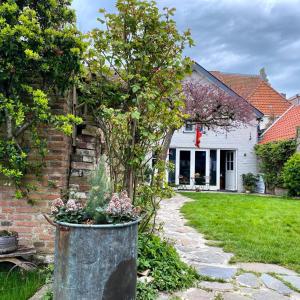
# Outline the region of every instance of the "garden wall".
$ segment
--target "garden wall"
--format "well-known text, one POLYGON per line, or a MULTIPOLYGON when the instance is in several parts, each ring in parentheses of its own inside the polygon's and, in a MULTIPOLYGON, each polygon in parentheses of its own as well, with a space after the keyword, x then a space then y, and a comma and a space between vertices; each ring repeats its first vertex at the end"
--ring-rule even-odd
MULTIPOLYGON (((85 201, 88 188, 87 178, 90 172, 94 168, 99 152, 101 141, 100 135, 96 128, 85 123, 78 128, 78 132, 71 137, 68 137, 61 133, 51 128, 44 128, 43 130, 48 142, 48 153, 45 159, 45 166, 42 170, 41 176, 39 180, 32 174, 26 175, 26 182, 33 183, 37 186, 37 190, 30 193, 30 197, 35 203, 30 205, 26 199, 15 199, 15 187, 6 185, 4 178, 0 178, 0 230, 6 229, 7 230, 18 231, 20 244, 36 248, 39 253, 52 253, 54 246, 54 227, 47 223, 42 214, 45 213, 50 213, 51 202, 55 199, 64 196, 79 199, 85 201)), ((58 96, 52 96, 55 100, 55 106, 52 106, 52 111, 58 114, 72 112, 72 97, 69 95, 64 97, 58 96)))

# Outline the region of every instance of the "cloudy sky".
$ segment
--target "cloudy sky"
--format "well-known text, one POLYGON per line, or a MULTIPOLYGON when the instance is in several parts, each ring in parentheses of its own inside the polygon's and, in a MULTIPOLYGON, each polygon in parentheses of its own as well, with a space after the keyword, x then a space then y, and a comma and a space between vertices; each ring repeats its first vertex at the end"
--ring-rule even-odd
MULTIPOLYGON (((182 31, 187 28, 191 29, 196 46, 191 49, 186 50, 186 54, 209 70, 217 70, 225 72, 248 74, 258 74, 260 69, 264 66, 272 86, 281 92, 287 93, 288 97, 300 92, 300 0, 166 0, 158 0, 159 7, 175 7, 177 11, 175 17, 178 27, 182 31)), ((104 8, 110 12, 115 11, 114 0, 73 0, 73 7, 77 10, 78 25, 81 30, 85 32, 97 26, 98 8, 104 8)))

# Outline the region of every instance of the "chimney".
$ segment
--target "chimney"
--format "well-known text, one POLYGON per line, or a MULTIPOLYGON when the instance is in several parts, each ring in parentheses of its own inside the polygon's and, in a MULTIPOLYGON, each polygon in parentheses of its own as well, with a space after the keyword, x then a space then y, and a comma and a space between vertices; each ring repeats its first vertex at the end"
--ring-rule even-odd
POLYGON ((282 97, 286 98, 286 93, 280 93, 282 97))

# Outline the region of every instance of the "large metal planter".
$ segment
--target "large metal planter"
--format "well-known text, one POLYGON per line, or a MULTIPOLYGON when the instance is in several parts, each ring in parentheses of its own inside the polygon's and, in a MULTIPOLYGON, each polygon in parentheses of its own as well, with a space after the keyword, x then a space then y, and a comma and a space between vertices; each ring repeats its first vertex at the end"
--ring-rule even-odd
POLYGON ((0 239, 0 254, 4 254, 14 252, 16 249, 17 251, 18 243, 18 239, 16 235, 12 235, 14 236, 1 236, 0 239))
POLYGON ((54 300, 134 300, 136 293, 136 271, 138 221, 113 225, 89 225, 73 224, 57 222, 55 253, 54 292, 54 300))

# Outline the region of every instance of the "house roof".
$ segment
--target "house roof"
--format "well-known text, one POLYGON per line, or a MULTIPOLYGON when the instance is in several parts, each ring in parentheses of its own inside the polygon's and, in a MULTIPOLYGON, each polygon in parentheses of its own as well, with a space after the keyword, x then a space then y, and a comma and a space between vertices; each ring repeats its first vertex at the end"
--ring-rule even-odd
POLYGON ((243 97, 247 100, 258 109, 266 115, 279 116, 285 112, 292 104, 266 82, 258 75, 252 75, 236 74, 224 73, 217 71, 211 71, 212 74, 224 83, 238 94, 243 97))
POLYGON ((252 106, 255 113, 258 118, 262 118, 263 116, 263 112, 261 111, 256 107, 248 100, 246 98, 239 94, 233 89, 224 83, 221 79, 216 76, 211 72, 208 71, 200 65, 198 63, 194 62, 193 66, 193 70, 202 74, 211 82, 224 91, 233 96, 237 97, 241 99, 241 101, 246 101, 252 106))
POLYGON ((300 127, 300 105, 296 105, 298 106, 292 106, 278 119, 266 130, 262 136, 262 138, 259 143, 262 144, 275 141, 287 140, 296 138, 297 134, 297 127, 300 127))

